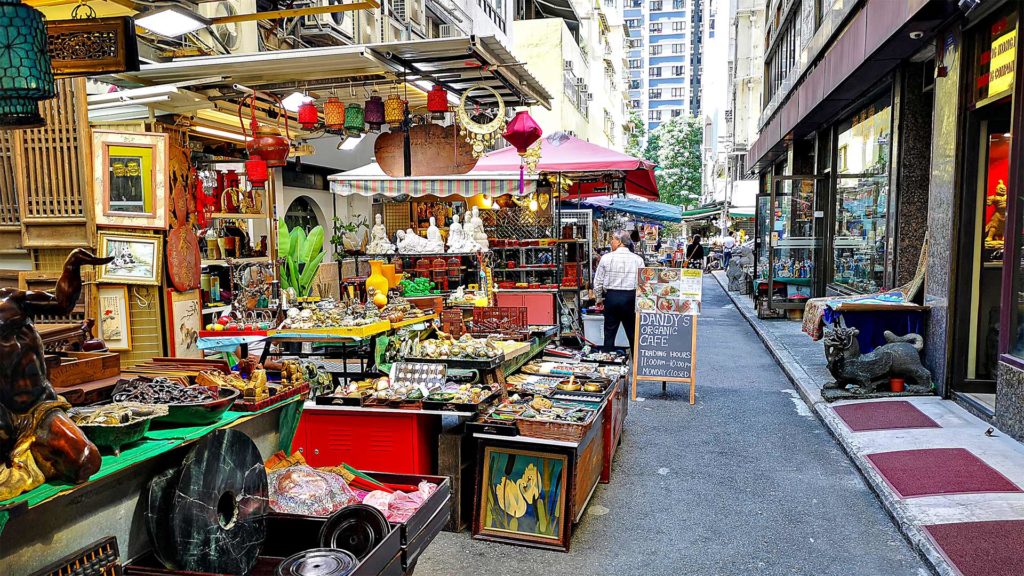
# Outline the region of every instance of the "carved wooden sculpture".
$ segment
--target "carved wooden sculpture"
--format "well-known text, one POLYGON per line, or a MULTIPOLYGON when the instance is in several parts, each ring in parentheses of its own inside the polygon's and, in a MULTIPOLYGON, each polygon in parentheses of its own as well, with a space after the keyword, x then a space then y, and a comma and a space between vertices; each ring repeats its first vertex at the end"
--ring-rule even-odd
POLYGON ((11 498, 40 485, 48 479, 57 479, 77 483, 84 482, 100 468, 100 452, 71 421, 64 411, 71 406, 55 393, 48 380, 42 341, 32 322, 33 316, 41 314, 62 315, 71 312, 82 291, 81 266, 110 263, 111 258, 99 258, 80 248, 69 255, 54 293, 7 288, 0 290, 0 500, 11 498))

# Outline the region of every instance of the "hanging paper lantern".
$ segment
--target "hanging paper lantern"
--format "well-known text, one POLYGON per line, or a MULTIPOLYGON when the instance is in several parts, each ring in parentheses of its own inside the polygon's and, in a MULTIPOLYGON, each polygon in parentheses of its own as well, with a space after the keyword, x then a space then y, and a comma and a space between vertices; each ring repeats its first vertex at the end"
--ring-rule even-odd
POLYGON ((356 137, 361 135, 364 127, 364 110, 357 104, 353 103, 346 106, 344 127, 347 134, 352 137, 356 137))
POLYGON ((395 126, 404 121, 405 117, 406 101, 402 100, 397 94, 392 94, 384 103, 384 114, 385 122, 391 126, 395 126))
POLYGON ((55 88, 50 56, 47 50, 47 29, 41 12, 24 4, 19 0, 0 0, 0 31, 3 37, 3 48, 0 52, 0 127, 8 129, 18 129, 44 126, 44 121, 39 113, 38 102, 55 97, 55 88))
MULTIPOLYGON (((521 157, 519 194, 524 194, 524 183, 525 157, 529 148, 542 136, 542 129, 526 110, 520 110, 508 124, 503 136, 508 142, 514 146, 521 157)), ((535 211, 536 199, 532 199, 530 209, 535 211)))
POLYGON ((379 132, 382 126, 385 122, 385 106, 380 96, 374 95, 365 102, 364 109, 364 119, 371 132, 379 132))
POLYGON ((298 120, 300 124, 304 129, 309 130, 313 129, 319 121, 317 108, 312 100, 306 100, 298 107, 298 120))
POLYGON ((449 109, 448 97, 448 93, 442 86, 435 84, 432 89, 427 95, 427 106, 428 110, 431 114, 432 119, 437 120, 443 120, 449 109))
POLYGON ((254 156, 245 162, 245 171, 247 179, 253 187, 260 188, 264 188, 268 179, 268 167, 266 162, 258 156, 254 156))
POLYGON ((345 104, 337 98, 332 96, 328 98, 324 105, 324 111, 325 125, 330 129, 343 129, 345 120, 345 104))

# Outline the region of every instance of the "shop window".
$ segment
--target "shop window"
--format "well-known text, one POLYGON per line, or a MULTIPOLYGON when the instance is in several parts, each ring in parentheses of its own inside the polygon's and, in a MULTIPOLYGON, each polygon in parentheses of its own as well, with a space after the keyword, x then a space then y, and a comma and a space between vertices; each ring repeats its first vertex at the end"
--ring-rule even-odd
POLYGON ((300 196, 293 201, 289 206, 285 214, 285 221, 289 229, 298 227, 303 229, 307 232, 316 226, 321 224, 312 206, 307 198, 300 196))
POLYGON ((974 63, 975 77, 975 101, 978 102, 1007 95, 1011 92, 1014 84, 1017 46, 1018 12, 1012 11, 993 20, 982 32, 976 46, 974 63))
POLYGON ((835 221, 834 255, 832 282, 846 291, 857 293, 870 293, 882 290, 886 273, 886 251, 888 228, 889 171, 891 140, 891 110, 888 94, 866 107, 838 127, 835 221))

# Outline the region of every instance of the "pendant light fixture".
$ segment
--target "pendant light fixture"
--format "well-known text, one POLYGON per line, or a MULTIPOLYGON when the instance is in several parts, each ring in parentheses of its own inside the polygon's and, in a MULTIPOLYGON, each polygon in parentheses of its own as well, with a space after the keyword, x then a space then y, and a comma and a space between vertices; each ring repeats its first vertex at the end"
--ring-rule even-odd
POLYGON ((433 120, 443 120, 446 114, 449 110, 448 95, 447 91, 439 84, 435 84, 432 89, 427 95, 427 107, 433 120))
POLYGON ((384 103, 384 114, 385 122, 391 127, 395 127, 405 120, 406 101, 401 98, 397 93, 392 93, 384 103))
POLYGON ((346 107, 345 114, 344 128, 347 135, 351 137, 356 137, 361 136, 364 128, 364 109, 355 103, 351 103, 346 107))
POLYGON ((306 130, 311 130, 315 128, 319 121, 319 117, 317 108, 313 99, 309 98, 300 105, 298 111, 298 120, 300 125, 306 130))
POLYGON ((4 45, 0 53, 0 129, 20 129, 44 126, 44 121, 38 110, 38 102, 55 97, 54 79, 48 49, 47 30, 42 13, 18 0, 0 0, 0 31, 3 35, 4 45))
POLYGON ((334 96, 330 96, 324 105, 324 117, 326 127, 333 130, 339 130, 344 127, 345 119, 345 107, 344 103, 334 96))
POLYGON ((379 95, 373 95, 365 102, 364 109, 364 119, 370 132, 379 132, 382 126, 385 122, 385 108, 384 103, 379 95))

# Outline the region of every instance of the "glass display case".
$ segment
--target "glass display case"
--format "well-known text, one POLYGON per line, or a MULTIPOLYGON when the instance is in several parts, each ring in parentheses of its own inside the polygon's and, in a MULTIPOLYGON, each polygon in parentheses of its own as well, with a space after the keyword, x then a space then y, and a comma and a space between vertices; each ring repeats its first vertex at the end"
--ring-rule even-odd
POLYGON ((758 278, 764 280, 771 278, 770 287, 766 286, 767 305, 771 308, 802 308, 807 299, 817 296, 818 263, 822 247, 821 236, 815 225, 815 204, 819 188, 827 182, 824 178, 808 176, 779 176, 772 179, 771 193, 767 196, 758 196, 758 216, 759 243, 757 247, 757 268, 758 278))

